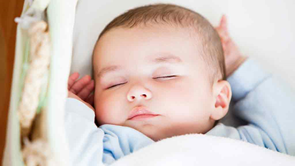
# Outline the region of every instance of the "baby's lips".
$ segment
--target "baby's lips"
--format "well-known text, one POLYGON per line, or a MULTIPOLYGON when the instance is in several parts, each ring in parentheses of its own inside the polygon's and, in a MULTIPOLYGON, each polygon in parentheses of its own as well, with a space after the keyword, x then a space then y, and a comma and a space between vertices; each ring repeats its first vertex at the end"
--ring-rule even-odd
POLYGON ((130 113, 128 117, 128 120, 132 119, 133 117, 141 115, 153 115, 157 116, 159 114, 155 114, 147 109, 146 107, 142 106, 137 106, 133 108, 130 113))

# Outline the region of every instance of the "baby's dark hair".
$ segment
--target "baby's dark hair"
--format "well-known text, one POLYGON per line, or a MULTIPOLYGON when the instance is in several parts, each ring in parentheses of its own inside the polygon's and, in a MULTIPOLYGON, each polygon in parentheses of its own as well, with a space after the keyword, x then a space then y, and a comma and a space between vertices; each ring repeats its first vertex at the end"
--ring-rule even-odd
POLYGON ((106 33, 112 29, 119 27, 128 28, 133 28, 141 26, 146 26, 149 24, 153 25, 156 24, 165 24, 174 26, 187 27, 193 30, 197 34, 201 41, 202 51, 201 49, 202 58, 205 62, 208 67, 208 71, 211 73, 210 78, 212 84, 215 80, 226 79, 225 70, 225 64, 223 50, 222 46, 221 41, 218 34, 212 25, 202 16, 196 12, 186 8, 170 4, 155 4, 151 5, 145 6, 135 8, 128 11, 117 17, 108 24, 101 33, 98 40, 106 33))

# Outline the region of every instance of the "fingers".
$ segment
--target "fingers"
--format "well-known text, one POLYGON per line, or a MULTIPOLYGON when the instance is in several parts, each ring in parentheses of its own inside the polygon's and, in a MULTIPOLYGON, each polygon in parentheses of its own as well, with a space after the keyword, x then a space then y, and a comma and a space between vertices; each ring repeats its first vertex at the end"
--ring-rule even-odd
POLYGON ((227 33, 228 32, 227 27, 227 19, 225 15, 222 15, 222 18, 221 18, 219 27, 225 32, 227 33))
POLYGON ((85 76, 79 80, 74 82, 74 83, 70 89, 70 91, 74 93, 74 94, 78 94, 86 85, 88 85, 91 80, 91 77, 88 75, 85 76))
POLYGON ((76 95, 69 91, 68 92, 68 98, 74 98, 82 102, 86 105, 91 109, 94 111, 94 109, 93 105, 90 104, 86 102, 76 95))
POLYGON ((70 76, 68 82, 68 97, 75 98, 83 102, 93 109, 94 98, 94 94, 92 93, 94 90, 94 82, 89 75, 87 75, 82 78, 78 80, 77 80, 79 77, 79 73, 76 72, 71 75, 70 76))
POLYGON ((84 87, 83 88, 78 94, 79 97, 83 100, 84 100, 93 92, 94 88, 94 81, 92 80, 84 87))
POLYGON ((71 88, 75 82, 79 77, 79 73, 76 72, 71 75, 70 76, 68 80, 68 90, 71 89, 71 88))
POLYGON ((217 31, 219 35, 222 40, 227 41, 229 39, 229 35, 227 25, 227 19, 225 15, 222 15, 222 17, 220 21, 220 23, 218 27, 216 27, 216 31, 217 31))

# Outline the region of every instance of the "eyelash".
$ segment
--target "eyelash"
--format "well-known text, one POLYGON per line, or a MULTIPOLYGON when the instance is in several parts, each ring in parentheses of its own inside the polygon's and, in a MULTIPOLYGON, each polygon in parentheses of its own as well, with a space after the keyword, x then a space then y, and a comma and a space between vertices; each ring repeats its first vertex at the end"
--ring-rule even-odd
MULTIPOLYGON (((166 75, 168 76, 155 77, 152 79, 165 79, 174 78, 178 76, 176 75, 166 75)), ((126 82, 125 83, 121 83, 113 85, 107 88, 108 89, 110 89, 117 86, 125 84, 126 82)))
POLYGON ((112 88, 126 83, 119 83, 121 84, 116 84, 109 87, 106 89, 111 89, 112 88))
POLYGON ((174 78, 178 76, 176 75, 168 75, 166 76, 156 77, 153 79, 166 78, 174 78))

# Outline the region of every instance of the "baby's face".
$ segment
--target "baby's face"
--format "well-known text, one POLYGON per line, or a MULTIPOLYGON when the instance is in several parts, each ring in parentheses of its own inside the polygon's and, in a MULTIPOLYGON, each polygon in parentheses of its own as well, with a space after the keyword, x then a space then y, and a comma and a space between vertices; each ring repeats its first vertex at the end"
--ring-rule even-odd
POLYGON ((99 41, 94 52, 95 87, 95 104, 96 118, 100 124, 111 124, 131 127, 143 133, 155 141, 172 136, 190 133, 204 133, 213 127, 214 121, 211 116, 215 104, 208 72, 203 61, 200 56, 201 52, 199 40, 197 35, 184 28, 174 28, 166 26, 153 26, 155 27, 135 28, 130 29, 124 28, 119 28, 113 29, 105 34, 99 41), (137 108, 147 111, 152 115, 138 116, 130 119, 132 112, 137 108))

